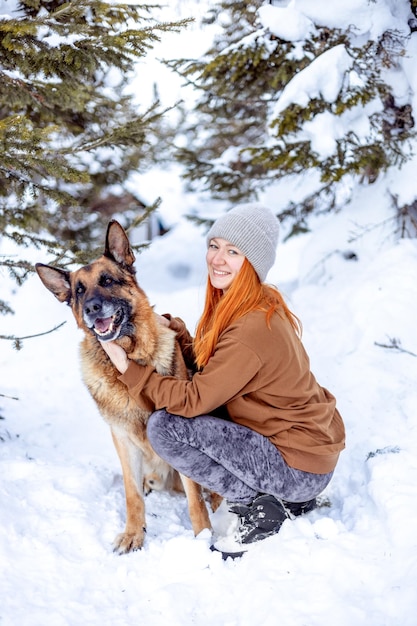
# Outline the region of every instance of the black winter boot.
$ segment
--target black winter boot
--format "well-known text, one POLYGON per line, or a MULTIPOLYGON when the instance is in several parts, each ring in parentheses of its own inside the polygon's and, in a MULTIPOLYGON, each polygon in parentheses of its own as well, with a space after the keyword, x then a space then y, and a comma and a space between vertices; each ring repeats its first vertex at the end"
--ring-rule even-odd
POLYGON ((242 544, 248 544, 265 538, 277 533, 280 529, 284 521, 290 517, 288 513, 280 500, 271 495, 264 494, 256 497, 246 511, 240 514, 241 519, 238 531, 239 537, 242 544))
POLYGON ((229 511, 236 514, 239 519, 239 526, 231 536, 218 537, 210 547, 211 551, 220 552, 224 560, 230 558, 234 559, 239 558, 246 552, 250 544, 258 541, 277 533, 286 519, 290 518, 290 513, 287 512, 281 501, 270 495, 264 494, 260 494, 251 503, 247 505, 239 503, 229 504, 229 511))
POLYGON ((289 512, 292 516, 298 516, 306 514, 314 510, 317 506, 317 502, 316 498, 312 498, 314 499, 308 501, 296 503, 288 502, 283 500, 282 502, 284 506, 289 512))

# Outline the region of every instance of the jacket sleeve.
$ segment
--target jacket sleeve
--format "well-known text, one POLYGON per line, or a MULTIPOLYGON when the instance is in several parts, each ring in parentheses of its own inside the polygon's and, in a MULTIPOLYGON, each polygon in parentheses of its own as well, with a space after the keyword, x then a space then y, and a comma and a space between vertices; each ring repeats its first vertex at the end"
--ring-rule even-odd
POLYGON ((193 417, 210 412, 243 394, 249 383, 255 379, 261 366, 260 358, 252 349, 236 340, 232 332, 226 331, 220 339, 215 352, 209 361, 204 370, 195 374, 190 381, 182 380, 172 377, 159 375, 152 366, 141 366, 134 362, 130 363, 128 369, 118 378, 127 386, 130 396, 139 403, 143 403, 143 395, 150 399, 157 409, 165 408, 168 412, 186 417, 193 417))

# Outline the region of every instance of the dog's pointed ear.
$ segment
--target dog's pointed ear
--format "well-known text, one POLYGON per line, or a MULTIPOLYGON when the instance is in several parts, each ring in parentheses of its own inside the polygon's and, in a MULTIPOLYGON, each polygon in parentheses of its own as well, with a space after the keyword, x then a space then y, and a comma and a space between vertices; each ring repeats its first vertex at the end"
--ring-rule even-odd
POLYGON ((57 299, 61 302, 70 302, 71 296, 70 273, 66 271, 39 263, 36 263, 35 268, 41 280, 47 289, 52 292, 57 299))
POLYGON ((116 220, 111 220, 107 230, 105 250, 104 255, 114 259, 117 263, 128 266, 132 266, 135 260, 135 257, 132 250, 127 236, 123 228, 116 220))

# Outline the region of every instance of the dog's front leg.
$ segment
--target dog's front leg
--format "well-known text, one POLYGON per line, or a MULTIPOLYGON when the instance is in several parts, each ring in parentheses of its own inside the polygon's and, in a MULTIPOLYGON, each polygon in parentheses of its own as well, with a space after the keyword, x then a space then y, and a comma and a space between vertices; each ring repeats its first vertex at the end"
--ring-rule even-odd
POLYGON ((204 529, 211 529, 211 525, 205 501, 204 499, 202 487, 184 475, 180 474, 185 493, 186 493, 190 518, 194 533, 196 536, 204 529))
POLYGON ((143 457, 141 449, 132 442, 125 431, 111 428, 112 436, 122 467, 124 485, 126 502, 126 524, 125 531, 116 537, 114 543, 114 551, 120 554, 122 554, 139 549, 143 546, 146 529, 145 511, 145 507, 143 495, 143 457))

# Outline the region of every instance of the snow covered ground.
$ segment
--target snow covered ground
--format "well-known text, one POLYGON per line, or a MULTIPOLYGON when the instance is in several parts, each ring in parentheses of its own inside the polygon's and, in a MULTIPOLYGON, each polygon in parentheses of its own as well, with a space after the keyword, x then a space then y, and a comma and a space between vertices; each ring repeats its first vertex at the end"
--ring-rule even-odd
MULTIPOLYGON (((80 336, 68 308, 59 304, 34 276, 18 292, 2 275, 2 295, 13 304, 17 315, 2 320, 2 334, 30 335, 47 330, 66 320, 64 327, 48 335, 24 341, 24 349, 16 352, 10 342, 2 342, 0 355, 1 393, 18 399, 1 398, 0 487, 0 585, 2 626, 77 626, 81 624, 158 626, 167 623, 180 626, 276 624, 319 625, 415 626, 417 605, 417 486, 417 343, 415 330, 417 241, 405 240, 368 251, 365 244, 346 242, 350 229, 366 221, 368 199, 362 195, 346 215, 323 219, 312 234, 282 245, 268 279, 278 284, 303 322, 305 341, 317 379, 335 394, 347 427, 347 447, 341 456, 335 476, 325 493, 332 505, 286 524, 278 535, 262 543, 240 561, 224 562, 209 550, 209 533, 193 538, 184 497, 154 492, 147 499, 148 538, 144 550, 121 557, 111 553, 111 541, 124 525, 124 498, 120 467, 108 431, 80 379, 77 346, 80 336), (390 337, 399 341, 404 351, 377 346, 390 343, 390 337), (347 260, 342 252, 355 252, 358 260, 347 260)), ((201 307, 204 278, 204 234, 184 222, 155 243, 137 261, 139 280, 159 312, 169 311, 183 317, 193 330, 201 307)), ((222 507, 213 517, 214 527, 222 528, 230 515, 222 507)))
MULTIPOLYGON (((239 561, 224 561, 209 549, 209 532, 193 537, 184 496, 152 492, 147 499, 147 540, 143 550, 122 557, 112 553, 111 542, 124 525, 124 495, 120 468, 108 430, 81 381, 78 359, 79 332, 68 308, 58 303, 34 275, 20 290, 0 272, 1 295, 17 312, 1 319, 0 334, 23 337, 43 332, 65 321, 65 325, 55 332, 23 341, 23 349, 17 352, 10 341, 0 341, 0 405, 0 589, 0 626, 219 626, 335 626, 417 626, 417 338, 415 327, 417 300, 417 240, 394 240, 389 191, 414 199, 417 190, 412 163, 400 171, 390 171, 372 186, 352 192, 351 203, 341 212, 314 220, 312 232, 280 244, 268 281, 277 284, 304 325, 304 339, 317 380, 335 394, 347 431, 347 445, 325 495, 331 505, 284 524, 279 534, 259 544, 239 561)), ((138 280, 159 313, 170 312, 183 318, 193 331, 201 309, 205 282, 205 231, 181 219, 177 193, 172 201, 176 224, 168 234, 157 240, 137 260, 138 280)), ((164 198, 163 210, 169 213, 170 189, 164 195, 158 171, 146 177, 164 198)), ((214 528, 225 529, 231 517, 223 506, 211 517, 214 528)), ((390 8, 391 2, 369 3, 356 0, 354 6, 390 8)), ((272 189, 263 198, 274 210, 279 208, 272 189)), ((0 255, 12 251, 0 238, 0 255)), ((33 261, 49 261, 33 250, 33 261)), ((412 64, 407 58, 411 83, 412 64)))

